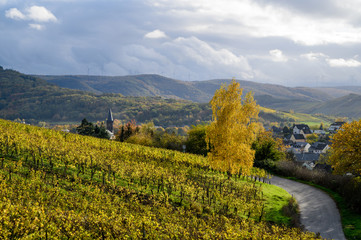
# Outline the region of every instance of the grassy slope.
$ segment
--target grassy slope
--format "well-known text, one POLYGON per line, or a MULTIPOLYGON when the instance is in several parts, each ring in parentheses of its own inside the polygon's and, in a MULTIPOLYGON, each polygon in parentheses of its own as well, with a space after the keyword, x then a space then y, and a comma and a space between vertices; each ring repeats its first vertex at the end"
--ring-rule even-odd
POLYGON ((267 204, 265 210, 267 214, 265 217, 266 220, 272 222, 279 224, 284 224, 290 226, 291 222, 291 218, 282 214, 282 208, 286 205, 287 205, 289 200, 291 197, 289 193, 283 189, 279 187, 272 185, 264 185, 262 188, 264 197, 267 202, 267 204))
POLYGON ((293 122, 307 124, 310 126, 315 126, 319 127, 322 121, 326 126, 331 124, 335 119, 335 117, 328 116, 320 114, 313 114, 297 113, 293 112, 293 113, 271 109, 269 108, 262 107, 259 109, 263 112, 274 115, 275 116, 280 119, 285 119, 283 120, 291 119, 295 121, 293 122))

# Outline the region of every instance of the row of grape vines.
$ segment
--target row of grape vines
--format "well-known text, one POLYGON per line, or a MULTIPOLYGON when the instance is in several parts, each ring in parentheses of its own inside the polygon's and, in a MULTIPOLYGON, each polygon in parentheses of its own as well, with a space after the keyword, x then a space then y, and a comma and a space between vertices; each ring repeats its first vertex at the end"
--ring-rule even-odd
POLYGON ((161 149, 151 148, 70 134, 0 120, 0 207, 0 238, 11 239, 26 238, 31 239, 48 238, 73 239, 187 239, 314 239, 313 234, 294 229, 272 225, 264 221, 264 200, 262 194, 262 184, 256 184, 256 180, 265 181, 268 175, 262 170, 254 169, 252 176, 235 176, 230 179, 223 174, 212 170, 204 157, 161 149))

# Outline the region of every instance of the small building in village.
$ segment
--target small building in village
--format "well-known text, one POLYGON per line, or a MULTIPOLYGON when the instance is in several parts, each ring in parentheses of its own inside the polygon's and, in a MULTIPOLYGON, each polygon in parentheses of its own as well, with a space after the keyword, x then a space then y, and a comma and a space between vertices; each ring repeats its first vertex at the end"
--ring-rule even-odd
POLYGON ((292 143, 306 142, 306 138, 304 134, 292 134, 291 138, 290 136, 290 141, 294 142, 292 143))
POLYGON ((294 154, 301 153, 305 153, 309 152, 309 149, 311 146, 309 143, 305 142, 299 142, 292 144, 289 150, 288 148, 288 151, 290 151, 294 153, 294 154))
POLYGON ((295 124, 293 127, 293 134, 302 134, 306 135, 308 134, 312 134, 312 130, 310 129, 308 125, 304 124, 295 124))
POLYGON ((335 122, 331 124, 329 128, 329 132, 334 133, 338 131, 342 126, 342 125, 346 123, 344 122, 335 122))
POLYGON ((322 153, 326 153, 330 148, 330 147, 327 143, 321 142, 316 142, 314 143, 313 143, 309 149, 309 152, 321 154, 322 153))

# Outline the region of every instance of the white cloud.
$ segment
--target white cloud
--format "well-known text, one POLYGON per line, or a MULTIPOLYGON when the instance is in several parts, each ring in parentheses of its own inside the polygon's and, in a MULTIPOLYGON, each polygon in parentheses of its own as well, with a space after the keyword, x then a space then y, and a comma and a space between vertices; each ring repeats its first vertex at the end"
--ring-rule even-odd
POLYGON ((305 58, 309 60, 309 61, 313 61, 317 60, 321 58, 327 58, 328 56, 322 53, 316 53, 310 52, 310 53, 299 55, 303 58, 305 58))
POLYGON ((5 12, 5 16, 8 18, 10 18, 16 20, 25 20, 26 18, 26 16, 16 8, 12 8, 10 9, 5 12))
POLYGON ((43 30, 45 27, 43 25, 39 24, 29 24, 29 27, 37 30, 43 30))
POLYGON ((326 59, 327 63, 332 67, 359 67, 361 66, 361 62, 358 61, 354 59, 350 59, 346 60, 342 58, 337 58, 339 59, 326 59))
POLYGON ((269 52, 271 56, 271 60, 277 62, 287 62, 288 60, 288 58, 284 55, 282 51, 278 49, 273 49, 275 50, 270 50, 269 52))
POLYGON ((167 37, 165 33, 164 32, 157 29, 158 30, 155 30, 146 34, 144 37, 146 38, 157 39, 161 38, 165 38, 167 37))
POLYGON ((25 9, 26 14, 24 14, 16 8, 12 8, 6 11, 5 16, 12 19, 19 20, 25 20, 39 22, 55 22, 58 20, 57 19, 49 10, 42 6, 32 6, 32 7, 25 9))
POLYGON ((254 77, 254 73, 246 58, 244 56, 235 54, 231 51, 225 48, 218 48, 210 45, 210 44, 195 37, 186 38, 180 37, 164 44, 160 50, 163 54, 167 56, 170 61, 179 66, 180 65, 189 71, 193 73, 193 79, 226 78, 236 77, 246 79, 251 79, 254 77))
MULTIPOLYGON (((258 38, 273 37, 280 37, 290 39, 299 44, 310 46, 315 45, 353 43, 357 43, 361 42, 361 28, 351 24, 349 19, 337 15, 320 18, 305 13, 303 14, 294 9, 285 7, 279 4, 261 4, 256 1, 250 0, 228 0, 226 5, 222 0, 200 0, 196 1, 186 0, 152 0, 151 5, 162 9, 162 14, 178 19, 184 19, 179 25, 186 29, 195 33, 209 33, 209 26, 211 26, 212 32, 219 35, 240 37, 245 35, 258 38)), ((351 7, 359 8, 355 1, 351 7)))
POLYGON ((33 6, 27 9, 27 13, 28 18, 37 22, 56 22, 57 20, 57 19, 49 10, 44 7, 40 6, 33 6))

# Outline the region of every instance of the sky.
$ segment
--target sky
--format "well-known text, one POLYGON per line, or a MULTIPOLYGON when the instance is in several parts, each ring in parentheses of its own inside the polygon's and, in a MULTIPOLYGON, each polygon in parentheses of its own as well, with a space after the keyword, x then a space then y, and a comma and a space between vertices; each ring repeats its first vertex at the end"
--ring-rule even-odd
POLYGON ((140 74, 158 74, 179 80, 192 81, 215 79, 238 79, 289 86, 308 86, 313 87, 351 85, 361 85, 361 1, 357 0, 184 0, 0 0, 0 66, 29 74, 69 75, 69 74, 118 76, 140 74))

